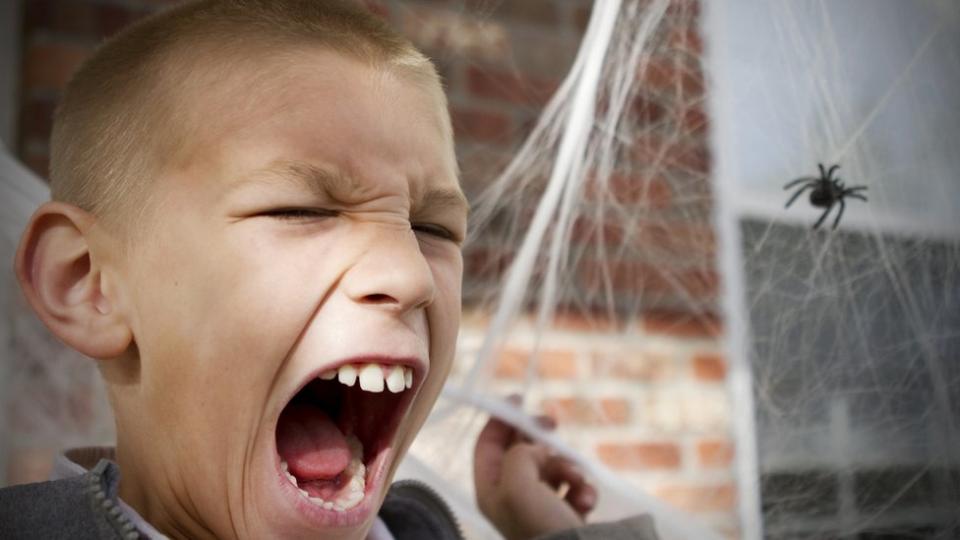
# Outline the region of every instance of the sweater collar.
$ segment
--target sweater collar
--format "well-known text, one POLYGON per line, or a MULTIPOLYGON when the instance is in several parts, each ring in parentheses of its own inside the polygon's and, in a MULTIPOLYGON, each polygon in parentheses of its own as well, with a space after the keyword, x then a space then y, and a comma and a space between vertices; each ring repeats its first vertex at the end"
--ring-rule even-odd
MULTIPOLYGON (((109 466, 117 470, 117 474, 107 476, 111 485, 103 486, 107 493, 117 493, 120 476, 115 457, 115 449, 111 447, 82 447, 68 450, 57 457, 52 470, 50 480, 57 480, 85 474, 96 467, 100 461, 109 462, 109 466)), ((137 529, 141 535, 149 540, 170 540, 166 536, 159 532, 144 519, 131 507, 117 497, 116 499, 123 514, 137 529)), ((394 537, 378 515, 365 540, 394 540, 394 537)))

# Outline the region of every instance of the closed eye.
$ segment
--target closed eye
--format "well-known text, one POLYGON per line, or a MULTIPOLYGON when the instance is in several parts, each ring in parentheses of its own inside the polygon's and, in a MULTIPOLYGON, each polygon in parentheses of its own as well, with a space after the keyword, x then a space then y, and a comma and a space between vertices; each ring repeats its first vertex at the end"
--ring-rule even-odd
POLYGON ((331 217, 335 217, 340 214, 336 211, 319 208, 280 208, 262 212, 257 215, 288 221, 302 221, 326 218, 331 217))
POLYGON ((415 223, 411 226, 415 232, 423 233, 443 239, 453 241, 459 241, 456 235, 448 229, 442 226, 434 224, 419 223, 415 223))

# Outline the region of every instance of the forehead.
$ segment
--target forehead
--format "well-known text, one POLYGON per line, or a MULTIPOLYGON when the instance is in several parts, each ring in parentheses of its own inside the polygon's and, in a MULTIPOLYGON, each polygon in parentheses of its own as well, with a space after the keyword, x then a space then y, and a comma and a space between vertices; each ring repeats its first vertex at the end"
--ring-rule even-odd
POLYGON ((457 169, 450 127, 442 92, 437 81, 427 82, 425 76, 415 78, 391 68, 376 68, 323 49, 275 54, 267 61, 242 61, 221 77, 217 85, 194 85, 190 106, 195 115, 196 141, 183 168, 206 168, 205 178, 227 189, 256 171, 283 168, 292 172, 315 169, 306 176, 317 177, 316 171, 324 171, 351 180, 338 184, 356 190, 386 188, 403 191, 412 199, 439 188, 459 192, 457 169))

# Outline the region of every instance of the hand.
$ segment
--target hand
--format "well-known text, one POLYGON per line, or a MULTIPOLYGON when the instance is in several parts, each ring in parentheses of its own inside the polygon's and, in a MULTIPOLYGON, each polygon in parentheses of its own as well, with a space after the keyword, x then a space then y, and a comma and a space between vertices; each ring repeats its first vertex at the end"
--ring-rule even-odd
MULTIPOLYGON (((533 538, 539 535, 584 525, 585 516, 595 507, 597 496, 595 488, 587 482, 572 462, 565 458, 552 454, 548 448, 531 440, 511 426, 493 417, 480 433, 475 449, 474 472, 476 495, 481 510, 508 540, 533 538)), ((549 429, 555 428, 555 422, 548 417, 538 417, 538 422, 549 429)))

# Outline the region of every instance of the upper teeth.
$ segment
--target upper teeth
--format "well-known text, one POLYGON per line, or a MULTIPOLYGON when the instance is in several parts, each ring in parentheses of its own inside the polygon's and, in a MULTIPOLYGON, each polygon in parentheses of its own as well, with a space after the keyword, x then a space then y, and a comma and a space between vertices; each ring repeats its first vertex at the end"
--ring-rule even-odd
POLYGON ((365 364, 347 364, 320 374, 319 378, 325 380, 338 379, 340 383, 349 386, 354 386, 358 379, 362 390, 375 393, 381 393, 385 387, 392 393, 398 393, 412 387, 413 377, 412 368, 398 365, 384 366, 374 363, 365 364))

